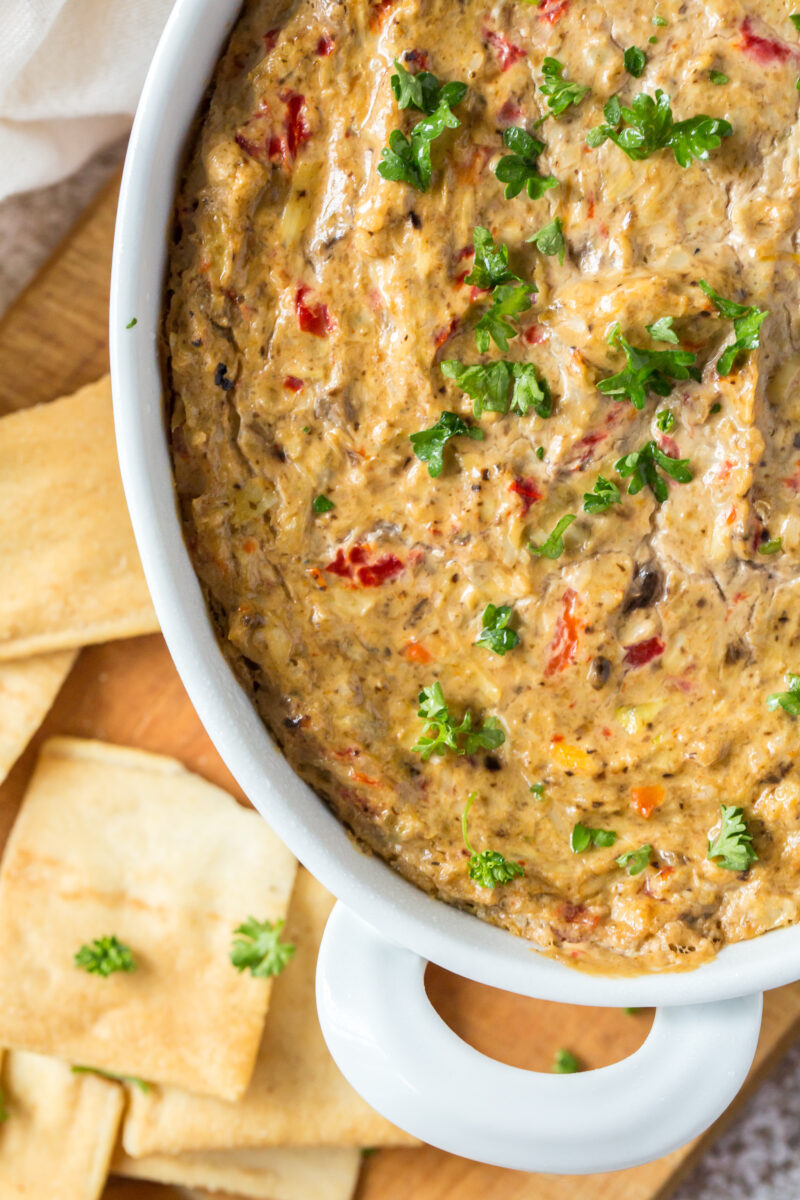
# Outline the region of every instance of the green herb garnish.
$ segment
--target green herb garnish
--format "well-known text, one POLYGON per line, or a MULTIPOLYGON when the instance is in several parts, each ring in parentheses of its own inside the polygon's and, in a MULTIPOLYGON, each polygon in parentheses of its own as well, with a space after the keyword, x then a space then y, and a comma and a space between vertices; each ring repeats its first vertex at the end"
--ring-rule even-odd
POLYGON ((529 197, 533 199, 539 198, 548 190, 556 186, 558 182, 554 177, 541 175, 538 170, 537 161, 544 148, 544 143, 536 139, 521 127, 510 127, 505 130, 503 136, 504 145, 512 153, 501 157, 495 169, 495 175, 499 181, 506 184, 505 194, 506 198, 514 198, 525 188, 529 197))
POLYGON ((475 328, 476 343, 479 351, 484 354, 488 351, 491 339, 504 352, 508 352, 508 340, 516 336, 518 332, 507 318, 517 316, 531 308, 530 293, 536 290, 533 284, 520 283, 516 285, 504 284, 495 287, 492 296, 491 306, 476 323, 475 328))
POLYGON ((605 848, 614 845, 618 835, 614 831, 591 828, 578 821, 574 826, 570 838, 570 846, 573 853, 578 854, 583 852, 593 845, 597 847, 605 848))
POLYGON ((717 865, 725 869, 735 871, 746 871, 758 857, 752 845, 752 836, 748 831, 741 807, 723 805, 721 807, 721 821, 719 831, 713 842, 709 837, 707 857, 717 865))
POLYGON ((658 412, 656 416, 656 423, 657 427, 661 432, 668 433, 676 426, 676 420, 673 413, 668 409, 663 409, 658 412))
POLYGON ((485 364, 465 365, 456 360, 445 360, 440 365, 445 377, 454 380, 473 401, 473 414, 479 418, 485 410, 506 413, 510 411, 525 415, 532 409, 541 417, 547 418, 552 410, 552 399, 547 381, 539 376, 533 363, 500 360, 485 364))
POLYGON ((139 1077, 128 1075, 114 1073, 100 1068, 83 1065, 74 1065, 70 1068, 73 1074, 92 1074, 106 1079, 129 1084, 136 1087, 144 1093, 148 1093, 152 1085, 139 1077))
POLYGON ((127 330, 132 328, 136 326, 138 322, 136 317, 134 317, 126 324, 125 329, 127 330))
POLYGON ((547 105, 550 110, 550 115, 557 117, 564 113, 570 106, 577 106, 589 92, 590 88, 563 78, 564 65, 553 57, 545 57, 542 66, 542 70, 545 80, 540 86, 540 90, 547 98, 547 105))
POLYGON ((644 71, 646 63, 646 55, 644 51, 635 45, 627 48, 624 52, 624 64, 626 72, 635 78, 640 78, 644 71))
POLYGON ((443 455, 447 443, 456 436, 466 436, 474 440, 482 440, 484 436, 483 431, 466 423, 458 414, 446 411, 442 413, 434 426, 409 436, 417 457, 428 464, 428 472, 431 477, 437 477, 441 475, 444 466, 443 455))
POLYGON ((709 415, 715 415, 721 411, 722 407, 721 403, 718 402, 713 404, 709 410, 709 415))
POLYGON ((463 841, 470 854, 468 868, 469 878, 481 886, 490 888, 503 885, 524 874, 524 868, 518 863, 507 859, 498 851, 489 849, 479 853, 475 851, 469 841, 467 833, 467 815, 478 793, 472 792, 469 797, 461 817, 463 841))
POLYGON ((475 253, 473 269, 465 278, 465 282, 483 289, 492 289, 502 284, 517 282, 521 282, 521 278, 509 268, 509 248, 503 244, 495 244, 489 229, 482 226, 476 226, 473 231, 473 242, 475 253))
POLYGON ((770 711, 774 711, 780 707, 788 714, 794 717, 800 716, 800 674, 787 673, 785 679, 789 690, 783 692, 773 693, 767 697, 767 706, 770 711))
POLYGON ((541 546, 535 546, 531 543, 527 544, 529 551, 534 556, 555 559, 561 556, 565 548, 563 538, 563 534, 576 519, 574 515, 568 514, 560 518, 553 530, 541 546))
POLYGON ((530 793, 534 794, 539 800, 544 796, 545 787, 544 783, 538 782, 530 785, 529 789, 530 793))
POLYGON ((530 243, 534 243, 542 254, 549 256, 557 255, 561 265, 563 265, 565 254, 565 241, 560 219, 556 217, 550 222, 525 240, 530 243))
POLYGON ((592 492, 584 493, 583 500, 584 511, 591 514, 598 514, 607 511, 612 505, 621 501, 620 491, 616 484, 602 476, 598 475, 592 492))
POLYGON ((674 318, 670 316, 666 316, 659 319, 655 322, 646 326, 646 330, 654 340, 674 344, 678 344, 679 340, 677 335, 673 329, 674 318))
POLYGON ((732 135, 732 127, 728 121, 701 114, 680 122, 675 122, 668 95, 658 88, 654 98, 643 92, 634 99, 630 108, 621 105, 616 96, 611 97, 604 109, 605 123, 593 128, 587 136, 587 144, 592 147, 599 147, 607 140, 611 140, 633 160, 642 161, 659 150, 671 148, 678 165, 688 167, 694 158, 707 159, 709 151, 718 147, 723 138, 732 135))
POLYGON ((466 93, 468 87, 462 83, 452 82, 442 85, 436 76, 430 72, 424 71, 414 74, 406 70, 396 58, 394 64, 397 73, 390 77, 391 88, 400 109, 415 109, 429 115, 435 112, 442 100, 452 107, 460 102, 466 93))
POLYGON ((789 18, 797 30, 800 31, 800 12, 795 14, 790 14, 789 18))
POLYGON ((93 940, 91 944, 83 944, 74 956, 74 965, 90 973, 107 977, 118 971, 131 972, 137 968, 130 948, 119 941, 113 934, 93 940))
POLYGON ((693 479, 688 459, 673 459, 661 450, 655 441, 649 441, 639 450, 624 456, 615 463, 615 468, 622 478, 631 478, 627 494, 636 495, 646 486, 650 487, 656 500, 660 505, 668 498, 668 487, 664 480, 658 473, 657 467, 676 482, 687 483, 693 479))
POLYGON ((615 323, 607 339, 610 345, 615 345, 624 351, 627 361, 626 367, 615 375, 600 380, 597 384, 598 389, 604 394, 627 399, 639 410, 643 409, 650 391, 665 397, 671 392, 675 382, 698 377, 694 365, 697 355, 685 350, 663 350, 655 351, 631 345, 621 332, 619 325, 615 323))
POLYGON ((579 1072, 581 1068, 579 1060, 573 1053, 563 1047, 556 1050, 553 1067, 553 1073, 562 1074, 569 1074, 579 1072))
POLYGON ((617 865, 622 868, 627 868, 628 875, 633 876, 640 874, 649 864, 652 852, 652 848, 650 844, 644 844, 636 850, 629 851, 620 855, 616 859, 617 865))
POLYGON ((390 133, 388 146, 383 148, 378 172, 384 180, 406 183, 421 192, 428 191, 432 177, 431 144, 448 129, 459 128, 460 122, 451 109, 462 101, 467 91, 467 85, 460 82, 451 82, 443 85, 427 71, 413 76, 396 61, 397 74, 391 77, 392 88, 401 108, 417 108, 427 115, 412 128, 408 138, 397 128, 390 133))
POLYGON ((239 972, 249 969, 252 976, 258 978, 266 978, 279 975, 295 955, 296 949, 295 944, 279 940, 285 921, 279 920, 274 923, 268 920, 261 922, 251 916, 234 930, 234 939, 230 953, 230 961, 239 972))
POLYGON ((655 26, 661 27, 665 27, 669 24, 666 19, 659 15, 652 16, 651 23, 655 26))
POLYGON ((782 538, 778 537, 767 541, 758 546, 758 554, 765 556, 772 556, 782 551, 782 538))
POLYGON ((711 83, 718 86, 727 84, 729 81, 729 77, 722 72, 713 69, 709 71, 709 79, 711 83))
POLYGON ((471 755, 479 749, 495 749, 504 743, 505 735, 496 717, 487 718, 480 728, 473 729, 471 712, 467 710, 461 722, 457 723, 444 699, 441 684, 437 682, 419 692, 419 707, 417 715, 425 722, 423 733, 412 748, 412 752, 419 753, 425 762, 434 754, 441 755, 451 748, 457 755, 471 755))
POLYGON ((698 284, 715 306, 722 317, 733 320, 735 341, 724 350, 717 363, 717 373, 721 376, 726 376, 731 373, 735 362, 740 354, 760 346, 760 330, 764 320, 769 314, 769 310, 761 310, 754 306, 746 306, 722 297, 706 281, 701 279, 698 284))
POLYGON ((535 452, 538 460, 543 460, 545 455, 545 451, 543 446, 538 446, 535 452))
POLYGON ((519 635, 508 626, 513 614, 513 608, 509 605, 499 606, 489 603, 482 616, 482 628, 475 644, 486 647, 495 653, 502 656, 519 644, 519 635))
POLYGON ((331 500, 323 494, 316 496, 312 503, 312 509, 315 514, 322 514, 332 510, 336 507, 331 500))

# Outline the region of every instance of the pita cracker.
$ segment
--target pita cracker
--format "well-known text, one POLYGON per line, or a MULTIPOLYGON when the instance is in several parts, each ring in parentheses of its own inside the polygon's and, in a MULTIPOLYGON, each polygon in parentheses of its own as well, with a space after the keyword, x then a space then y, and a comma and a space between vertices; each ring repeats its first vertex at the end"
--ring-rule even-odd
POLYGON ((142 571, 125 502, 116 458, 109 379, 105 378, 68 397, 0 417, 0 554, 6 582, 0 593, 0 659, 6 660, 157 631, 158 626, 142 571))
POLYGON ((240 807, 232 797, 165 757, 91 741, 60 737, 44 744, 0 869, 0 1045, 33 1050, 119 1074, 174 1084, 234 1100, 250 1081, 273 981, 237 972, 229 960, 233 929, 250 914, 276 922, 286 915, 297 863, 256 812, 240 807), (82 944, 112 933, 132 949, 137 970, 104 977, 76 968, 72 958, 82 944))
POLYGON ((356 1185, 360 1164, 360 1152, 356 1149, 307 1148, 303 1149, 269 1148, 208 1151, 177 1156, 158 1156, 134 1159, 119 1150, 112 1163, 111 1172, 122 1176, 217 1191, 222 1190, 257 1200, 350 1200, 356 1185))
POLYGON ((315 998, 315 969, 320 940, 335 899, 304 869, 300 868, 287 919, 286 937, 297 945, 296 957, 277 980, 253 1077, 246 1093, 236 1105, 201 1098, 176 1089, 154 1088, 145 1094, 131 1088, 122 1145, 130 1155, 173 1154, 199 1149, 250 1146, 346 1146, 419 1145, 418 1141, 390 1124, 367 1105, 340 1074, 324 1043, 317 1016, 315 998))
POLYGON ((75 660, 77 651, 61 651, 46 655, 0 663, 0 784, 2 782, 42 722, 75 660))
POLYGON ((97 1200, 103 1191, 124 1102, 124 1090, 118 1085, 93 1076, 73 1074, 68 1065, 58 1060, 23 1052, 6 1052, 0 1077, 8 1117, 0 1126, 0 1196, 5 1200, 97 1200))

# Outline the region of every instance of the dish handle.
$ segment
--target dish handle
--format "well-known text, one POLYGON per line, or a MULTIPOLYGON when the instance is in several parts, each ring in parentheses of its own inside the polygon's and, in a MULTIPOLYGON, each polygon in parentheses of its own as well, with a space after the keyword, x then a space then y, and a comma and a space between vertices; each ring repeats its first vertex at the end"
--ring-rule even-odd
POLYGON ((746 1077, 755 1052, 761 1020, 762 994, 706 1004, 658 1008, 647 1040, 633 1055, 610 1066, 572 1075, 541 1074, 505 1065, 476 1051, 449 1029, 430 1004, 424 988, 425 961, 413 952, 392 944, 338 901, 325 930, 317 966, 317 1004, 322 1031, 335 1062, 357 1092, 384 1117, 427 1143, 464 1157, 504 1167, 530 1171, 577 1174, 616 1170, 653 1160, 681 1146, 708 1127, 731 1102, 746 1077))

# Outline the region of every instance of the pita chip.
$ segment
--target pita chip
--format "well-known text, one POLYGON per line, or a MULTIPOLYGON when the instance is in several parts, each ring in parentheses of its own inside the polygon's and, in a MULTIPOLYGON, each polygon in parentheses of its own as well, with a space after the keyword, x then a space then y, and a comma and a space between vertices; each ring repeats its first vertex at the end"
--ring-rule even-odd
POLYGON ((0 417, 0 559, 4 566, 5 583, 0 592, 0 661, 157 631, 158 626, 141 567, 125 502, 116 458, 109 379, 105 378, 70 396, 0 417))
POLYGON ((359 1149, 308 1148, 304 1149, 267 1148, 207 1151, 171 1157, 167 1156, 134 1159, 119 1150, 112 1163, 111 1171, 121 1176, 183 1186, 203 1188, 216 1192, 221 1190, 257 1200, 350 1200, 356 1186, 360 1164, 359 1149))
POLYGON ((321 937, 335 899, 301 867, 291 902, 285 934, 297 947, 296 956, 277 980, 253 1077, 243 1099, 232 1105, 188 1094, 178 1089, 152 1088, 145 1094, 131 1088, 123 1136, 124 1148, 129 1155, 174 1154, 189 1150, 249 1146, 345 1146, 418 1145, 418 1141, 389 1123, 362 1100, 339 1072, 324 1042, 316 1013, 315 992, 315 968, 321 937))
POLYGON ((0 784, 4 780, 11 768, 41 724, 75 659, 77 652, 71 650, 7 662, 0 662, 0 784))
POLYGON ((0 1196, 5 1200, 98 1200, 103 1191, 124 1102, 124 1090, 118 1085, 93 1076, 74 1074, 66 1063, 35 1054, 10 1051, 4 1055, 0 1077, 6 1118, 0 1126, 0 1196))
POLYGON ((58 737, 45 743, 0 867, 0 1045, 36 1051, 107 1071, 235 1099, 245 1090, 253 1069, 273 981, 237 972, 229 958, 234 928, 250 915, 276 923, 286 915, 297 862, 258 815, 169 758, 92 741, 58 737), (104 977, 75 967, 73 957, 82 945, 112 934, 131 949, 136 968, 104 977))

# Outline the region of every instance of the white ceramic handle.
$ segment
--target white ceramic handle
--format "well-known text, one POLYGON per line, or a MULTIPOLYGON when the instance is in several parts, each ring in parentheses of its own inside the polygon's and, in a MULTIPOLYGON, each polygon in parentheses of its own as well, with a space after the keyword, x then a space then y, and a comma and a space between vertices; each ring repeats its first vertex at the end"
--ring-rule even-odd
POLYGON ((722 1113, 742 1085, 755 1053, 761 1018, 761 994, 714 1003, 658 1009, 648 1039, 631 1057, 607 1067, 571 1075, 540 1074, 502 1064, 481 1054, 457 1037, 435 1012, 424 990, 424 959, 388 941, 338 902, 324 932, 317 968, 317 1002, 323 1034, 337 1065, 355 1089, 387 1119, 428 1143, 458 1155, 504 1167, 530 1171, 577 1174, 620 1169, 658 1158, 698 1135, 722 1113))

